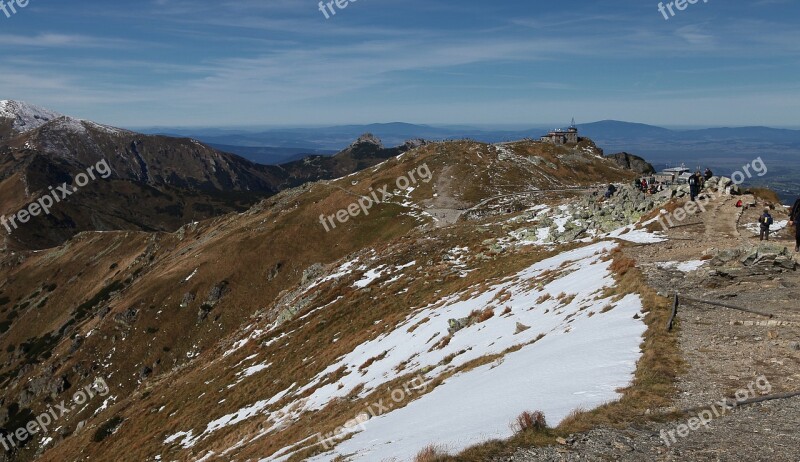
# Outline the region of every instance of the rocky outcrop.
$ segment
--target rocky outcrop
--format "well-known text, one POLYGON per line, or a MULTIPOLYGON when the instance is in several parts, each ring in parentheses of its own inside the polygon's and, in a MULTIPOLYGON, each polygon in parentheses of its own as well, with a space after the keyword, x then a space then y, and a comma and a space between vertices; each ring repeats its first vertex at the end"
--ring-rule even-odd
POLYGON ((211 288, 206 299, 200 307, 198 311, 197 318, 198 323, 199 323, 205 320, 216 305, 229 291, 229 285, 228 281, 222 281, 211 288))
POLYGON ((655 168, 641 157, 625 152, 619 152, 621 153, 612 154, 605 157, 616 162, 621 167, 643 175, 652 174, 656 172, 655 168))
POLYGON ((616 194, 606 199, 598 193, 587 195, 564 206, 558 211, 538 218, 536 228, 522 234, 522 238, 528 240, 536 240, 536 236, 542 232, 541 227, 547 227, 547 242, 562 243, 568 242, 597 233, 605 233, 613 231, 636 222, 645 215, 666 202, 674 195, 674 189, 668 189, 656 195, 646 195, 633 187, 625 185, 619 186, 616 194))
POLYGON ((779 273, 789 271, 796 271, 797 263, 787 247, 777 244, 764 242, 756 246, 746 246, 732 249, 718 250, 712 249, 707 253, 713 256, 710 263, 712 267, 716 268, 718 273, 736 274, 740 272, 751 273, 779 273))

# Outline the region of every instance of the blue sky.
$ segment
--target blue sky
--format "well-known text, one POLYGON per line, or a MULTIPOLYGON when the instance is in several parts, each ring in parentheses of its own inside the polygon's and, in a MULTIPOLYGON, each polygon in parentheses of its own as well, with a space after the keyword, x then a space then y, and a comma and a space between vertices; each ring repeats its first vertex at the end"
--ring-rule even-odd
POLYGON ((32 0, 9 19, 0 12, 0 99, 19 99, 80 117, 125 127, 164 125, 178 126, 297 125, 365 123, 399 121, 436 124, 563 124, 573 116, 580 122, 613 119, 673 126, 706 125, 743 125, 800 126, 800 2, 792 0, 700 0, 666 21, 653 0, 531 2, 519 0, 357 0, 327 20, 313 0, 214 1, 142 0, 133 2, 32 0))

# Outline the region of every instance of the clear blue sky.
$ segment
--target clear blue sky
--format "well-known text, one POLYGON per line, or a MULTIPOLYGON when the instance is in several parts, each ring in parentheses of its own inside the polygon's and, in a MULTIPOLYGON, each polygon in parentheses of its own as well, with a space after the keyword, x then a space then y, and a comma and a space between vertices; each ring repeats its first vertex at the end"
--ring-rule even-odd
POLYGON ((269 0, 203 1, 169 0, 110 1, 88 0, 29 0, 29 5, 8 18, 0 11, 0 99, 20 99, 72 115, 120 126, 197 126, 345 124, 398 121, 439 124, 536 124, 568 121, 573 115, 581 122, 614 119, 665 125, 751 125, 800 126, 800 1, 786 0, 700 0, 666 21, 655 0, 571 0, 540 2, 517 0, 357 0, 327 20, 314 0, 269 0))

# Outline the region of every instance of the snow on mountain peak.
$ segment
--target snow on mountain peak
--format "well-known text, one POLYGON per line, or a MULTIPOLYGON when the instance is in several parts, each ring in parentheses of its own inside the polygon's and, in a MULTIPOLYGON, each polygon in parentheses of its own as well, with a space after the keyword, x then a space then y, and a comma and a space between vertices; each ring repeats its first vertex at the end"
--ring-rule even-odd
POLYGON ((23 102, 10 100, 0 100, 0 118, 7 118, 14 119, 13 130, 24 133, 40 127, 50 121, 64 116, 63 115, 46 109, 23 102))
POLYGON ((58 129, 80 134, 85 133, 88 126, 96 130, 104 131, 109 134, 120 134, 127 131, 124 130, 86 120, 74 118, 46 109, 20 101, 6 100, 0 100, 0 118, 9 118, 14 119, 13 129, 20 133, 25 133, 36 129, 52 121, 59 121, 55 124, 58 129))

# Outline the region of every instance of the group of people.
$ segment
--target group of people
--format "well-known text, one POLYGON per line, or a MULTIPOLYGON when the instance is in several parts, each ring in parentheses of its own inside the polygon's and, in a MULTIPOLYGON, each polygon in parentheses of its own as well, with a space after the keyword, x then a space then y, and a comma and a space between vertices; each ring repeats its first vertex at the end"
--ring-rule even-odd
POLYGON ((648 182, 646 178, 642 178, 641 180, 634 180, 634 185, 637 189, 646 194, 655 194, 659 192, 665 190, 666 186, 663 182, 659 182, 655 181, 648 182))
MULTIPOLYGON (((687 182, 690 188, 691 201, 695 201, 704 187, 707 181, 713 177, 713 173, 710 168, 706 168, 704 173, 702 173, 698 170, 688 178, 687 182)), ((649 182, 647 178, 642 178, 634 180, 634 185, 638 190, 647 194, 655 194, 666 189, 667 185, 666 183, 652 179, 649 182)))

